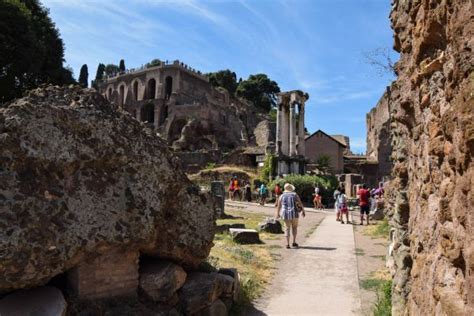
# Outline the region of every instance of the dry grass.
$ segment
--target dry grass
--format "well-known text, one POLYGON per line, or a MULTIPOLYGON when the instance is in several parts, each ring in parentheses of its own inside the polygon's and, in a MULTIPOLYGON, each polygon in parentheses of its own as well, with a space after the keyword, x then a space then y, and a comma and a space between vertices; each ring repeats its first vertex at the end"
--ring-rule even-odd
MULTIPOLYGON (((241 298, 241 304, 245 305, 249 304, 261 294, 273 275, 275 266, 275 261, 279 259, 278 251, 281 247, 273 245, 264 244, 254 245, 241 245, 233 242, 231 236, 227 233, 216 234, 214 241, 215 245, 211 250, 210 256, 208 262, 217 268, 224 267, 231 267, 235 268, 239 271, 241 278, 242 293, 241 298)), ((262 213, 255 213, 233 210, 225 212, 237 218, 217 220, 217 225, 237 223, 244 223, 247 228, 255 229, 259 223, 267 216, 262 213)), ((263 241, 282 238, 283 235, 275 235, 264 233, 260 233, 260 237, 263 241)))

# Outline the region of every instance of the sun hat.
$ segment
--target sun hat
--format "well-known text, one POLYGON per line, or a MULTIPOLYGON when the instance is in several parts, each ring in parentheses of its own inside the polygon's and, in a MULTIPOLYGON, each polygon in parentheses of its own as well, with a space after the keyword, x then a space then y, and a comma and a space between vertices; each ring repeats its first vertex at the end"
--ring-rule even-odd
POLYGON ((288 183, 287 182, 284 186, 284 192, 292 192, 296 189, 295 188, 292 184, 288 183))

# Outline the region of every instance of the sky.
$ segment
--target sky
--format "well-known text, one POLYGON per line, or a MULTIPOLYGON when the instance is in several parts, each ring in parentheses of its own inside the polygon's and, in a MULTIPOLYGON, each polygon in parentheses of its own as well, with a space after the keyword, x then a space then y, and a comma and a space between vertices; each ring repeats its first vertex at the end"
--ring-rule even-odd
POLYGON ((282 91, 299 89, 309 93, 310 97, 306 104, 305 124, 311 134, 319 129, 329 134, 342 134, 350 137, 352 152, 365 154, 366 142, 366 115, 382 95, 386 87, 395 78, 387 73, 381 73, 365 59, 367 54, 381 48, 389 50, 392 59, 396 60, 398 56, 392 49, 393 41, 389 18, 391 0, 125 0, 42 0, 43 5, 50 10, 50 15, 58 28, 65 45, 66 64, 72 67, 77 78, 81 65, 88 64, 89 80, 94 79, 98 63, 117 63, 123 58, 127 68, 136 68, 156 58, 171 61, 177 59, 204 73, 226 69, 234 70, 238 77, 245 79, 251 74, 264 73, 279 84, 282 91))

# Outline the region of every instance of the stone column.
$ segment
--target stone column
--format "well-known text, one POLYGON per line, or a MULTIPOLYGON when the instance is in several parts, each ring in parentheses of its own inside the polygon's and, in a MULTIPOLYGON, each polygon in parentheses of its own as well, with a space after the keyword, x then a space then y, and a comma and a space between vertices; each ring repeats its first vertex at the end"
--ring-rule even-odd
POLYGON ((305 119, 304 121, 305 113, 305 109, 303 101, 299 106, 299 119, 298 126, 299 124, 298 133, 298 155, 300 155, 304 156, 305 154, 305 140, 304 142, 305 137, 305 133, 304 129, 305 125, 304 126, 305 119))
POLYGON ((156 130, 159 126, 160 118, 160 112, 161 106, 155 105, 154 106, 154 127, 156 130))
POLYGON ((296 153, 296 142, 295 144, 296 136, 296 126, 295 121, 296 123, 295 116, 295 104, 291 102, 290 106, 289 117, 289 155, 290 157, 295 155, 296 153))
POLYGON ((141 121, 141 115, 142 107, 137 107, 136 115, 136 119, 139 121, 141 121))
POLYGON ((280 102, 277 106, 276 128, 276 153, 277 155, 280 154, 281 148, 281 124, 282 124, 281 120, 282 110, 282 106, 280 102))
POLYGON ((280 120, 281 120, 281 138, 280 136, 281 142, 281 153, 284 155, 289 155, 289 112, 287 107, 283 104, 282 103, 282 108, 280 120))

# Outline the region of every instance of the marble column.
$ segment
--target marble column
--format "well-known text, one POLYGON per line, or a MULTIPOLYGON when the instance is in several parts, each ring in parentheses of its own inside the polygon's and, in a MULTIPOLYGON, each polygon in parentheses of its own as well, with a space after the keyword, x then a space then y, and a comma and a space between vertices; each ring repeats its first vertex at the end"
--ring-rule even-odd
POLYGON ((282 112, 282 105, 278 103, 277 108, 276 127, 276 154, 280 154, 281 150, 281 130, 282 118, 281 120, 282 112))
POLYGON ((288 109, 289 108, 284 105, 282 105, 281 118, 281 138, 280 136, 281 142, 281 153, 284 155, 289 155, 289 113, 288 109))
POLYGON ((295 144, 296 138, 296 126, 295 121, 296 123, 295 116, 295 105, 296 104, 292 103, 290 104, 289 121, 289 155, 290 157, 295 155, 296 153, 296 142, 295 144))
POLYGON ((304 121, 305 114, 305 110, 304 103, 299 104, 299 109, 298 136, 298 153, 296 154, 304 156, 305 154, 305 140, 304 142, 305 137, 305 133, 304 129, 305 125, 304 126, 305 119, 304 121))

